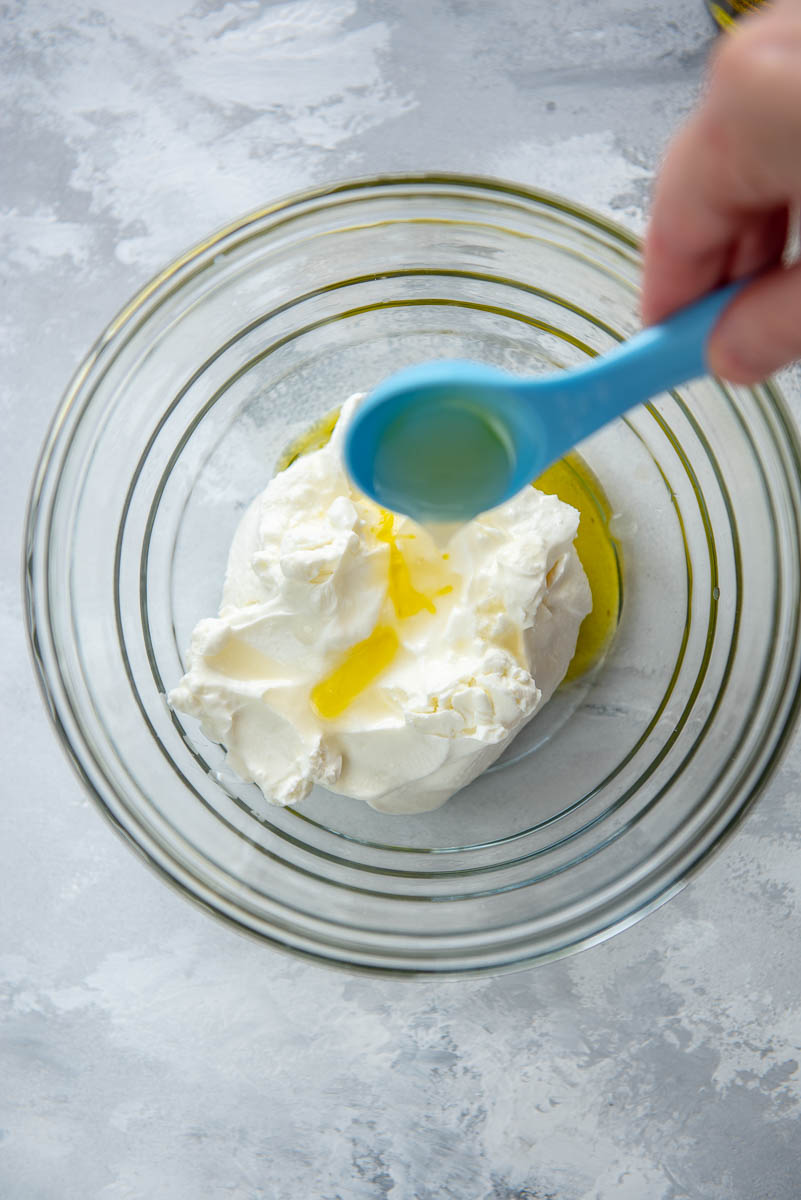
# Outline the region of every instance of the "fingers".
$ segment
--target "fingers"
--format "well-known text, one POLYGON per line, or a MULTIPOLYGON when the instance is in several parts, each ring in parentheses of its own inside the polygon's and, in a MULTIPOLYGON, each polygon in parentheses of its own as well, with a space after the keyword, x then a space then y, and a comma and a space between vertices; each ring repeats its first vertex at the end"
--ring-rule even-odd
POLYGON ((801 3, 784 1, 724 41, 711 73, 708 91, 699 110, 671 144, 655 189, 651 222, 646 239, 642 310, 646 322, 656 321, 717 285, 774 261, 784 212, 790 199, 801 194, 801 3))
POLYGON ((762 271, 779 263, 787 240, 789 217, 787 206, 756 215, 745 222, 732 249, 726 274, 727 279, 734 280, 762 271))
POLYGON ((745 384, 755 383, 782 366, 801 356, 801 263, 789 268, 778 267, 762 276, 742 292, 724 313, 712 334, 708 346, 708 363, 713 372, 733 382, 745 384))
POLYGON ((708 171, 707 134, 700 119, 696 119, 681 131, 673 143, 660 173, 654 195, 651 218, 645 241, 642 307, 643 320, 648 324, 657 321, 725 281, 732 249, 744 225, 745 217, 731 208, 726 197, 719 197, 708 171))

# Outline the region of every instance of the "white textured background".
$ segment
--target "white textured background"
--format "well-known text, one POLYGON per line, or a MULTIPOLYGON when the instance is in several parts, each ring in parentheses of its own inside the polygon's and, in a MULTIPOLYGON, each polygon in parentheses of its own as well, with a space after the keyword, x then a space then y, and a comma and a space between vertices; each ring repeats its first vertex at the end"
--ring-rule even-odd
POLYGON ((301 186, 382 170, 440 168, 495 173, 566 193, 641 229, 649 185, 664 139, 692 102, 713 34, 700 0, 248 0, 216 4, 211 0, 21 0, 0 5, 0 401, 5 445, 0 472, 0 700, 4 749, 0 822, 0 1199, 17 1200, 785 1200, 801 1196, 801 896, 800 741, 743 829, 687 891, 634 929, 567 962, 494 981, 420 984, 355 979, 289 960, 218 927, 159 883, 110 831, 83 796, 49 730, 25 652, 18 579, 19 542, 28 482, 48 420, 75 365, 115 310, 165 261, 227 218, 301 186))

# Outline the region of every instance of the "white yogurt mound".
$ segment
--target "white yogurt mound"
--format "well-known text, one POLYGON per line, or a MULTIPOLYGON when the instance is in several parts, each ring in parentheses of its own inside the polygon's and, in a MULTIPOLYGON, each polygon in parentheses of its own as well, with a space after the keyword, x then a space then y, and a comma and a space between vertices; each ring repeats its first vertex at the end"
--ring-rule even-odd
POLYGON ((198 718, 206 736, 225 745, 229 765, 245 780, 255 782, 271 802, 286 806, 302 800, 316 783, 392 814, 432 811, 485 770, 553 693, 572 659, 581 622, 592 606, 589 585, 573 545, 580 514, 570 506, 529 486, 508 502, 463 526, 443 548, 411 519, 387 514, 350 485, 342 460, 343 434, 363 396, 348 399, 328 445, 300 458, 272 479, 246 512, 231 546, 219 617, 200 620, 192 634, 187 673, 168 697, 173 708, 198 718), (359 659, 369 662, 380 639, 391 661, 349 700, 339 685, 355 660, 353 648, 368 642, 359 659), (346 702, 341 712, 323 716, 334 693, 346 702), (329 694, 324 705, 319 686, 327 680, 329 694))

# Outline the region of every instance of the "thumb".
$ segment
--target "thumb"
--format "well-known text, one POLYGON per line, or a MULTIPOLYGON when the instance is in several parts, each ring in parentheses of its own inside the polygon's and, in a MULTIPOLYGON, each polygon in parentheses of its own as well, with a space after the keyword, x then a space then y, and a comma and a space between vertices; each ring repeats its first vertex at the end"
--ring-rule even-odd
POLYGON ((774 371, 801 357, 801 262, 789 267, 778 267, 765 273, 743 290, 725 311, 711 334, 707 348, 707 356, 710 368, 714 373, 735 383, 748 384, 755 383, 774 371))

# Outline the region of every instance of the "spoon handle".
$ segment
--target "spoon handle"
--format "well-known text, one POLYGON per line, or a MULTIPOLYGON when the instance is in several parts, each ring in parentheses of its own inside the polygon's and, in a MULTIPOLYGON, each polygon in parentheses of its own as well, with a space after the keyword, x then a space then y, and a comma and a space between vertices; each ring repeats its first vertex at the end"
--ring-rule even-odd
POLYGON ((706 357, 707 342, 720 316, 745 284, 746 280, 740 280, 712 292, 658 324, 645 329, 587 365, 577 376, 585 372, 587 383, 592 375, 606 393, 611 385, 611 400, 619 385, 617 404, 624 403, 626 409, 655 395, 708 373, 706 357))
POLYGON ((642 331, 607 355, 604 361, 625 369, 627 388, 638 399, 644 399, 708 373, 706 350, 709 338, 720 316, 744 285, 745 281, 741 280, 712 292, 658 324, 642 331))

